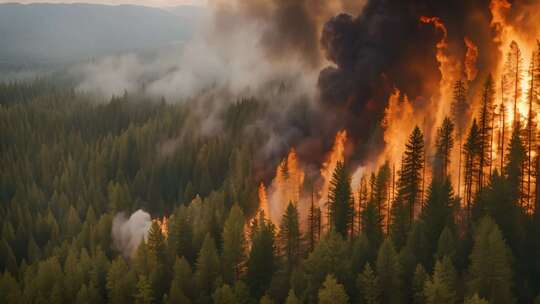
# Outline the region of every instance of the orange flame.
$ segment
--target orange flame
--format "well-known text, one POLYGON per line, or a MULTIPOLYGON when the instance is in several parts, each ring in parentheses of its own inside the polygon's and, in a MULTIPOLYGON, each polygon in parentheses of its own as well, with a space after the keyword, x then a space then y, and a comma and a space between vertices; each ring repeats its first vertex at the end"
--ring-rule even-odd
POLYGON ((164 216, 162 217, 164 218, 160 219, 159 218, 152 220, 157 223, 160 228, 161 232, 165 238, 168 238, 168 217, 164 216))
MULTIPOLYGON (((437 17, 429 17, 423 16, 419 18, 421 23, 433 25, 436 29, 442 33, 442 37, 436 44, 436 58, 439 65, 439 69, 441 76, 439 88, 439 95, 431 99, 430 112, 434 113, 434 122, 437 126, 441 125, 442 121, 450 112, 453 88, 455 81, 461 79, 461 62, 449 54, 448 53, 448 30, 442 21, 437 17)), ((436 132, 427 133, 427 139, 432 142, 436 136, 436 132)))
POLYGON ((264 213, 265 217, 269 217, 270 216, 270 212, 268 202, 267 196, 266 189, 265 185, 261 182, 258 189, 259 202, 260 210, 262 210, 264 213))
POLYGON ((479 53, 478 47, 472 42, 472 40, 465 36, 464 41, 467 48, 467 49, 465 57, 465 71, 467 79, 467 80, 471 81, 475 79, 478 73, 478 68, 477 70, 476 64, 479 53))
POLYGON ((320 173, 323 180, 323 184, 322 188, 319 193, 320 200, 319 201, 319 206, 323 211, 327 200, 332 175, 336 167, 338 162, 344 162, 345 147, 347 139, 347 134, 346 130, 340 130, 336 135, 334 142, 333 147, 331 151, 328 155, 326 160, 323 164, 320 173))
POLYGON ((305 174, 303 170, 300 167, 297 157, 296 151, 293 147, 289 152, 286 158, 282 159, 276 169, 275 177, 270 186, 268 200, 267 199, 268 210, 264 212, 268 214, 268 218, 277 223, 289 203, 297 204, 300 202, 301 190, 304 182, 305 174))

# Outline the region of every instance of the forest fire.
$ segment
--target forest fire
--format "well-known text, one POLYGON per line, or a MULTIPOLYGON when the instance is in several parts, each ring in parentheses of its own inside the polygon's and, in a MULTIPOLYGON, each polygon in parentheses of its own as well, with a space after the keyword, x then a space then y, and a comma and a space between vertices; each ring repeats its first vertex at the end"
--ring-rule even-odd
MULTIPOLYGON (((540 106, 540 0, 407 0, 295 0, 209 0, 197 24, 181 23, 182 36, 162 45, 151 39, 152 49, 141 46, 129 54, 107 55, 113 39, 101 39, 95 24, 76 22, 103 14, 111 31, 118 19, 120 31, 136 15, 135 24, 144 23, 147 35, 134 30, 129 40, 153 36, 187 18, 198 16, 196 8, 152 8, 133 6, 53 5, 0 5, 0 16, 9 16, 10 22, 0 22, 2 33, 13 32, 0 47, 0 214, 0 303, 381 303, 456 303, 475 304, 540 303, 540 106), (75 46, 80 38, 97 42, 100 50, 83 54, 81 71, 63 72, 72 68, 67 62, 49 73, 43 57, 13 50, 38 50, 56 35, 65 15, 80 28, 53 41, 75 46), (44 79, 21 80, 27 72, 16 68, 5 83, 3 65, 12 70, 10 57, 21 61, 21 68, 35 68, 44 79), (21 33, 19 24, 28 25, 33 37, 21 33), (50 22, 32 23, 37 12, 50 22), (48 26, 51 37, 33 29, 48 26), (152 25, 156 18, 164 22, 159 28, 152 25)), ((76 61, 66 51, 54 55, 76 61)))
POLYGON ((160 220, 159 218, 153 219, 153 222, 157 223, 161 231, 161 232, 165 238, 168 238, 168 229, 169 219, 167 216, 163 216, 160 220))
MULTIPOLYGON (((520 200, 529 213, 533 211, 536 198, 537 128, 540 118, 535 113, 539 108, 540 85, 540 43, 535 39, 540 34, 538 24, 528 24, 526 28, 521 28, 517 25, 515 16, 508 16, 512 6, 507 0, 494 0, 489 4, 491 37, 488 43, 497 47, 490 47, 472 34, 456 37, 455 26, 447 26, 440 16, 417 16, 420 24, 432 25, 440 36, 434 45, 439 81, 438 86, 420 95, 410 96, 396 85, 388 98, 380 125, 384 145, 382 150, 373 149, 363 161, 350 162, 358 166, 353 169, 352 189, 361 189, 360 180, 365 181, 385 163, 394 171, 391 182, 386 183, 385 205, 390 206, 399 195, 399 178, 407 168, 406 159, 410 149, 411 132, 417 125, 422 132, 424 145, 421 152, 423 161, 418 168, 421 181, 418 191, 418 201, 423 203, 432 180, 437 178, 441 147, 444 143, 443 133, 447 130, 452 138, 445 148, 443 175, 448 177, 463 207, 468 206, 478 192, 489 184, 490 177, 496 172, 506 174, 508 165, 505 159, 510 152, 512 132, 518 127, 525 153, 521 169, 520 200), (485 66, 486 58, 495 58, 489 66, 485 66)), ((305 219, 310 197, 301 193, 304 188, 304 173, 299 168, 299 162, 292 148, 289 155, 280 162, 271 185, 268 203, 272 220, 277 223, 288 201, 298 203, 305 219)), ((348 129, 337 132, 333 146, 320 169, 320 176, 315 177, 317 205, 324 212, 327 207, 328 195, 334 171, 338 162, 349 162, 345 150, 348 129)), ((261 183, 259 194, 262 207, 264 202, 264 187, 261 183)), ((360 198, 355 191, 355 200, 360 198)), ((387 218, 390 212, 385 212, 387 218)))

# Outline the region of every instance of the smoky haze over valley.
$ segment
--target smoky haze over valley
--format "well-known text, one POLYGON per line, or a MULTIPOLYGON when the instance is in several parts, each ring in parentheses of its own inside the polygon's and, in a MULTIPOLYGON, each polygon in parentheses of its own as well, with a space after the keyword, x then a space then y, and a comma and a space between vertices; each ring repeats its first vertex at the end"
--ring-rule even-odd
POLYGON ((47 68, 56 67, 61 64, 69 64, 84 60, 92 60, 103 56, 127 52, 139 52, 156 50, 181 44, 190 39, 204 14, 205 9, 198 6, 181 6, 164 9, 130 5, 120 5, 116 6, 88 4, 35 4, 25 5, 10 3, 0 5, 0 35, 3 40, 0 46, 0 69, 6 70, 35 69, 41 67, 47 68))

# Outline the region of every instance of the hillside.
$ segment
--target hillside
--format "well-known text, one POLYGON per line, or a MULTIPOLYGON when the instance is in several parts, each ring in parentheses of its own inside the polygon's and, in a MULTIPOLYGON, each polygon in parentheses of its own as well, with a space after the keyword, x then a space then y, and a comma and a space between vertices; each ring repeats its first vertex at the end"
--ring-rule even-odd
POLYGON ((0 68, 14 69, 29 67, 33 68, 73 62, 118 52, 153 49, 185 41, 190 37, 200 16, 201 7, 179 7, 171 11, 147 7, 126 5, 116 6, 81 4, 33 4, 29 5, 11 4, 0 4, 0 35, 2 39, 0 46, 0 68))

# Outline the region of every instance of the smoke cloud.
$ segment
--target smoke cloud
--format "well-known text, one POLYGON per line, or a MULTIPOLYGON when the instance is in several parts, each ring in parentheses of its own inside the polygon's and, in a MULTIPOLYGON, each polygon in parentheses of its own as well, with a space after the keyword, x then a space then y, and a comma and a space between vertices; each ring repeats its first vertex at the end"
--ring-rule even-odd
POLYGON ((152 222, 150 214, 140 209, 127 218, 124 212, 122 212, 116 215, 112 223, 112 236, 114 249, 119 251, 127 258, 131 257, 135 252, 141 242, 146 239, 149 230, 152 222))
MULTIPOLYGON (((255 123, 269 132, 270 139, 261 152, 264 160, 283 156, 291 146, 296 147, 299 159, 315 163, 320 162, 331 145, 334 136, 340 129, 347 129, 355 151, 353 159, 361 162, 371 153, 382 150, 384 146, 381 123, 390 95, 398 88, 403 96, 408 96, 414 111, 424 111, 440 101, 441 74, 437 60, 436 44, 441 38, 440 31, 419 21, 421 16, 438 17, 448 29, 446 50, 460 63, 475 56, 474 64, 478 71, 474 78, 469 70, 470 91, 474 92, 490 72, 497 69, 499 54, 490 50, 498 49, 491 24, 490 0, 470 1, 442 1, 426 0, 404 1, 378 0, 354 1, 350 0, 301 0, 295 1, 273 0, 250 1, 230 0, 214 0, 209 3, 210 13, 193 40, 178 48, 162 52, 153 58, 134 55, 113 57, 78 67, 76 71, 82 78, 78 89, 107 95, 122 94, 124 90, 144 93, 150 96, 164 97, 171 103, 204 96, 206 106, 211 98, 212 107, 204 107, 216 112, 229 102, 244 97, 256 97, 268 103, 267 115, 255 123), (464 36, 477 47, 473 55, 464 43, 464 36)), ((218 115, 209 112, 205 129, 210 131, 219 126, 218 115)), ((427 118, 423 125, 432 127, 437 123, 427 118)), ((524 18, 519 13, 512 13, 508 18, 524 18)), ((466 79, 466 71, 463 67, 462 77, 466 79)))

